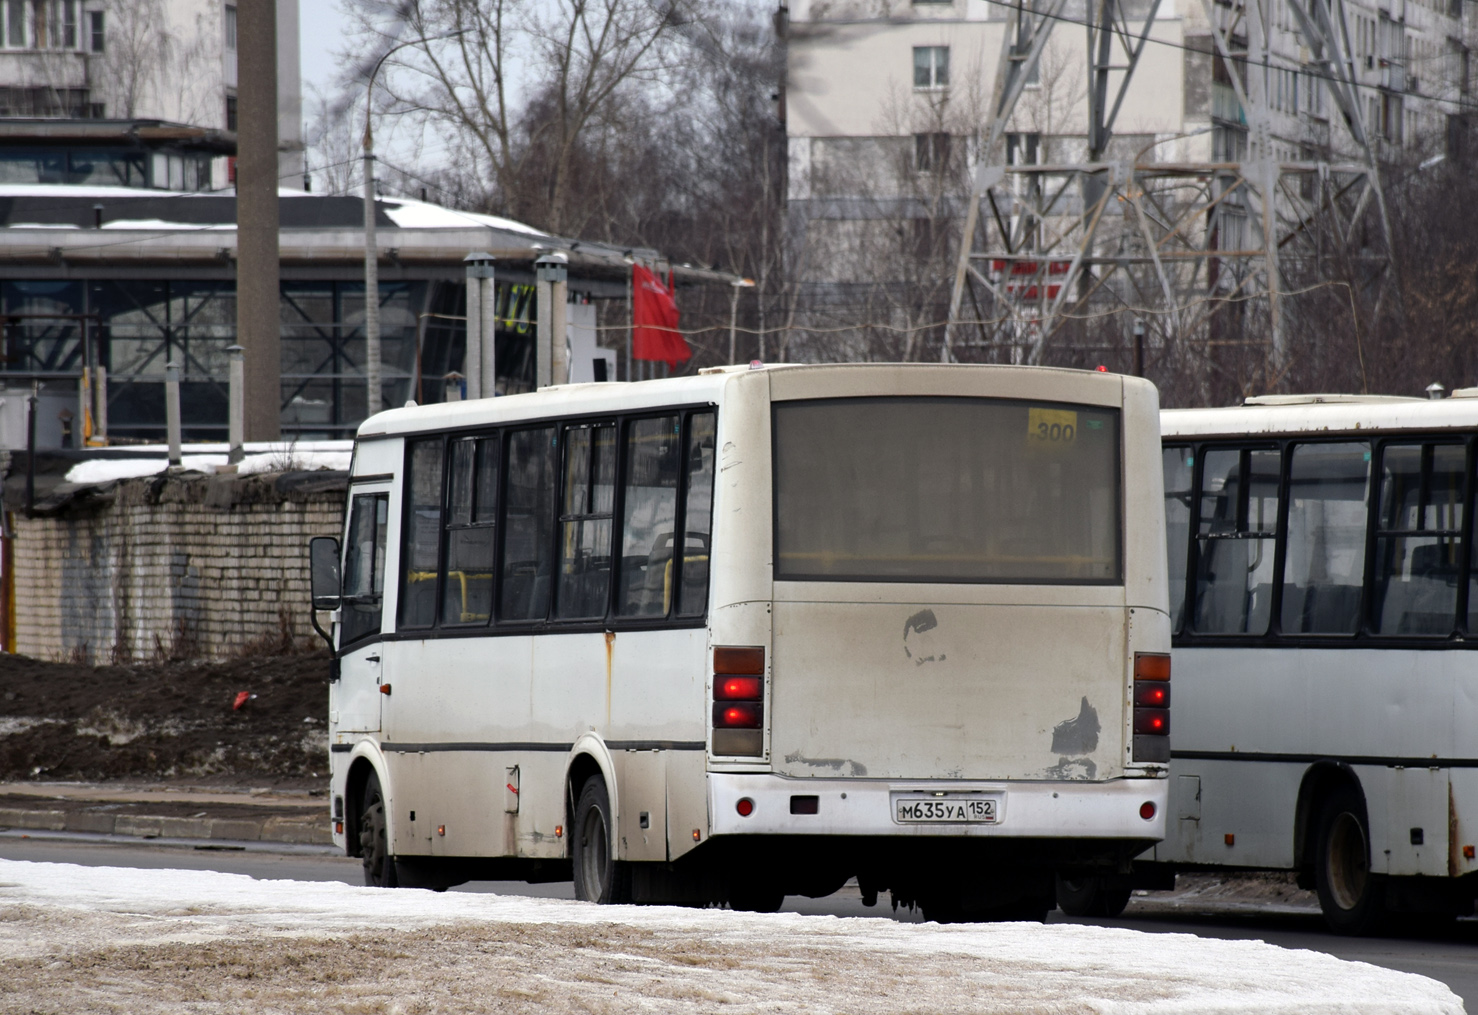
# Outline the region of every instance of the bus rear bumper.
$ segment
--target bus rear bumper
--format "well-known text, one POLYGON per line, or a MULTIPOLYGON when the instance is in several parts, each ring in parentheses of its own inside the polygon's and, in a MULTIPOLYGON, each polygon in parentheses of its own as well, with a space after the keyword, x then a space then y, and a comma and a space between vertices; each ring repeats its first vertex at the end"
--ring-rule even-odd
POLYGON ((791 779, 773 775, 710 772, 708 779, 711 835, 759 835, 1042 838, 1159 840, 1164 838, 1168 780, 1164 778, 1119 779, 1100 782, 1001 782, 826 779, 791 779), (976 812, 975 821, 900 820, 900 809, 918 814, 924 801, 965 806, 976 812), (970 801, 993 800, 993 820, 979 820, 981 808, 970 801))

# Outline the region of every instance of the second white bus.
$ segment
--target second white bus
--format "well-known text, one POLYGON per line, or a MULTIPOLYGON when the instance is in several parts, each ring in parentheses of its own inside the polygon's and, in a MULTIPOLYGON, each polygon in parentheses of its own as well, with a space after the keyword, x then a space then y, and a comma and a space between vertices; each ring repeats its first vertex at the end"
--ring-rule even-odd
POLYGON ((1296 870, 1301 885, 1315 889, 1329 926, 1340 933, 1376 931, 1393 913, 1445 917, 1471 912, 1478 887, 1478 573, 1474 561, 1473 508, 1478 441, 1478 388, 1441 401, 1351 396, 1270 396, 1233 408, 1168 411, 1162 414, 1177 721, 1167 839, 1146 858, 1176 869, 1296 870))
POLYGON ((1116 375, 1030 368, 855 365, 728 368, 670 381, 566 386, 527 395, 389 411, 366 421, 356 440, 342 552, 329 541, 315 544, 315 605, 337 610, 330 724, 334 841, 364 862, 368 884, 442 887, 469 879, 573 880, 578 898, 597 902, 677 902, 774 911, 788 894, 826 896, 854 877, 869 905, 882 891, 938 920, 1044 916, 1054 901, 1054 872, 1118 872, 1165 831, 1169 628, 1156 392, 1149 383, 1116 375))

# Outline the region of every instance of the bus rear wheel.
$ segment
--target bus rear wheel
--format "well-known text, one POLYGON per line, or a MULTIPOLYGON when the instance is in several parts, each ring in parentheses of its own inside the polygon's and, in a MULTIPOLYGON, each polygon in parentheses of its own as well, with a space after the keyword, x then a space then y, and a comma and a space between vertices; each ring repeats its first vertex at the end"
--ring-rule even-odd
POLYGON ((785 896, 780 888, 759 883, 745 883, 731 884, 728 891, 728 900, 731 909, 736 911, 760 913, 776 913, 783 907, 785 896))
POLYGON ((1318 899, 1327 924, 1334 933, 1360 935, 1371 933, 1384 918, 1384 879, 1370 872, 1369 834, 1365 807, 1361 795, 1352 789, 1344 787, 1324 800, 1317 825, 1315 876, 1318 899))
POLYGON ((603 780, 596 775, 586 781, 577 800, 572 823, 573 831, 571 848, 575 895, 578 900, 603 904, 628 903, 631 899, 629 867, 615 859, 612 831, 614 827, 608 793, 603 780))
POLYGON ((1051 906, 1046 900, 1029 896, 1009 903, 993 905, 980 905, 944 895, 938 895, 919 900, 921 913, 925 920, 943 924, 1001 922, 1017 922, 1046 923, 1051 906))
POLYGON ((1131 889, 1127 887, 1109 887, 1102 878, 1086 875, 1069 878, 1058 874, 1056 881, 1056 899, 1058 907, 1065 915, 1076 917, 1092 917, 1115 918, 1123 913, 1131 896, 1131 889))
POLYGON ((395 862, 390 853, 388 841, 388 824, 383 794, 377 775, 372 772, 368 777, 363 793, 359 824, 359 838, 364 874, 364 882, 367 886, 392 888, 398 885, 395 862))

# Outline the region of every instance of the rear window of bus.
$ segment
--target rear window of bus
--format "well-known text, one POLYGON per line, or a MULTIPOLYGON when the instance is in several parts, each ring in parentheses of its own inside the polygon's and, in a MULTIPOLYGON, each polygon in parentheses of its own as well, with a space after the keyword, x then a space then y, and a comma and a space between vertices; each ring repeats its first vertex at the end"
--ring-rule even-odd
POLYGON ((911 398, 889 397, 780 402, 774 407, 776 577, 783 580, 1118 584, 1121 576, 1120 420, 1116 408, 971 398, 911 398))

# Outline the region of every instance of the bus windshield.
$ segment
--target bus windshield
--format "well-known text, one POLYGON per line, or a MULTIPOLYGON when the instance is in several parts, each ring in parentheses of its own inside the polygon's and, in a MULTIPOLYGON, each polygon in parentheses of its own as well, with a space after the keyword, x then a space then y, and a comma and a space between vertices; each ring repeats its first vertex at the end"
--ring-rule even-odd
POLYGON ((888 397, 780 402, 774 408, 776 578, 789 580, 1116 584, 1121 580, 1120 411, 1092 406, 985 399, 888 397))

